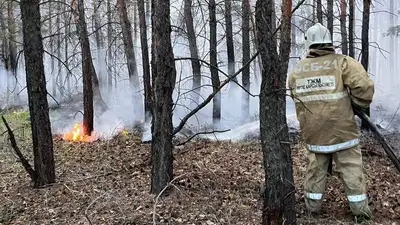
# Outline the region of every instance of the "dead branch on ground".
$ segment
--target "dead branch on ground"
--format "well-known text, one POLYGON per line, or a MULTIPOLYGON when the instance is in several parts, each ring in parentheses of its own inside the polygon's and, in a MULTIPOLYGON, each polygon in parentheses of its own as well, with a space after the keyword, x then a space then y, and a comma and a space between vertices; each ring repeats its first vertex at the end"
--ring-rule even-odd
POLYGON ((11 143, 11 145, 18 157, 20 159, 23 166, 29 175, 32 181, 34 181, 36 178, 36 172, 32 167, 26 158, 24 157, 19 148, 17 145, 14 134, 9 125, 3 115, 2 117, 3 123, 4 123, 7 129, 7 131, 9 135, 9 139, 11 143))
POLYGON ((189 142, 194 138, 199 135, 205 134, 209 134, 222 133, 230 131, 232 129, 229 129, 225 130, 219 130, 207 131, 199 132, 191 136, 185 141, 177 144, 176 146, 180 146, 185 144, 189 142))
POLYGON ((187 173, 178 176, 171 180, 160 192, 156 197, 155 200, 153 207, 153 213, 152 211, 153 217, 153 225, 156 225, 156 210, 158 202, 159 199, 162 195, 168 188, 168 187, 172 186, 176 188, 177 188, 173 183, 173 182, 182 177, 191 173, 187 173))

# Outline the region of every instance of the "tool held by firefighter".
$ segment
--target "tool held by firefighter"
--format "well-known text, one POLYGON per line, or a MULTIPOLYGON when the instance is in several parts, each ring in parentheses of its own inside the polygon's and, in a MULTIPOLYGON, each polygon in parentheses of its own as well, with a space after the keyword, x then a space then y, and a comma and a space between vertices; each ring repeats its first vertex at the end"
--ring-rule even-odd
POLYGON ((367 123, 371 131, 373 132, 385 151, 389 158, 400 173, 400 161, 396 156, 392 148, 388 143, 388 142, 385 137, 381 134, 378 128, 365 113, 364 111, 356 106, 353 109, 356 115, 361 119, 367 123))
POLYGON ((352 213, 358 220, 372 218, 372 212, 369 207, 365 177, 363 172, 362 157, 359 138, 360 134, 355 119, 352 103, 362 108, 367 108, 372 102, 374 91, 374 84, 361 64, 356 60, 348 56, 336 53, 334 48, 329 30, 320 23, 316 23, 306 31, 306 46, 308 50, 307 56, 299 62, 289 76, 289 86, 295 105, 297 118, 300 124, 301 133, 307 149, 308 164, 304 182, 304 197, 307 210, 311 213, 320 213, 327 179, 327 173, 330 156, 334 160, 344 186, 347 199, 352 213))

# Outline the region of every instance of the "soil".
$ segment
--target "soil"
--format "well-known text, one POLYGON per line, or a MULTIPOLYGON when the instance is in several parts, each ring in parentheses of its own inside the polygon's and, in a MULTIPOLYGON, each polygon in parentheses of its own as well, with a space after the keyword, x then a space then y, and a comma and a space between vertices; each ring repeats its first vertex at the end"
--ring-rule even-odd
MULTIPOLYGON (((264 179, 262 164, 262 153, 258 139, 240 142, 197 140, 175 148, 174 174, 176 179, 171 184, 171 193, 166 197, 158 197, 149 194, 150 186, 150 145, 141 143, 140 136, 136 133, 130 133, 125 135, 121 134, 111 140, 91 143, 72 143, 55 136, 55 152, 57 183, 41 189, 33 189, 28 176, 9 148, 0 152, 0 224, 133 224, 138 225, 153 224, 153 216, 157 224, 261 224, 262 199, 260 195, 261 185, 264 179)), ((366 224, 400 224, 400 174, 394 167, 380 146, 369 135, 364 135, 362 141, 365 171, 368 182, 370 204, 375 216, 374 221, 366 224)), ((337 172, 328 180, 322 215, 312 218, 305 212, 302 182, 306 168, 306 151, 301 141, 294 136, 293 141, 293 159, 297 204, 297 224, 354 224, 337 172)), ((31 161, 30 150, 28 146, 22 149, 31 161)))

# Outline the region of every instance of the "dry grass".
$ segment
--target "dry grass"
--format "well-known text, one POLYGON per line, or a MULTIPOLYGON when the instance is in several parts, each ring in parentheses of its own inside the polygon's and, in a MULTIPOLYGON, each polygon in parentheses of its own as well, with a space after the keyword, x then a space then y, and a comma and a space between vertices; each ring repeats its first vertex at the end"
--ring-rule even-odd
MULTIPOLYGON (((257 141, 237 143, 225 142, 195 141, 175 149, 174 174, 180 177, 171 184, 172 192, 168 197, 158 199, 155 206, 155 196, 149 195, 150 175, 150 145, 141 143, 138 134, 131 133, 127 135, 121 135, 109 141, 100 141, 93 143, 70 143, 55 137, 55 152, 57 183, 49 187, 41 189, 32 189, 27 175, 11 152, 7 139, 3 135, 0 156, 0 224, 153 224, 153 211, 158 224, 260 224, 262 201, 260 197, 260 186, 264 179, 261 147, 257 141)), ((376 218, 374 224, 389 224, 400 220, 400 178, 386 157, 365 154, 365 168, 369 183, 371 202, 376 218)), ((335 176, 329 180, 322 216, 315 218, 308 217, 304 211, 302 188, 302 181, 306 167, 304 146, 299 142, 293 145, 293 151, 297 204, 298 224, 353 224, 341 184, 335 176)), ((25 155, 31 157, 29 138, 16 130, 18 142, 25 155)), ((10 124, 15 127, 19 120, 9 116, 10 124)), ((365 145, 369 148, 375 148, 376 144, 370 141, 365 145)), ((385 153, 376 147, 375 151, 385 153)))

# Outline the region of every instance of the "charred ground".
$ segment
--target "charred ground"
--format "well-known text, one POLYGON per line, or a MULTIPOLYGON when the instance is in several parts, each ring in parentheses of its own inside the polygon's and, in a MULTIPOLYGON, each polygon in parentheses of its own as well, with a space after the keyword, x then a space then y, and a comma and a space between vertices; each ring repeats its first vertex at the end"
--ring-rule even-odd
MULTIPOLYGON (((174 149, 174 175, 179 178, 172 183, 169 197, 159 198, 155 205, 155 196, 149 195, 151 166, 150 162, 150 144, 142 144, 139 133, 133 132, 128 134, 122 134, 110 140, 91 143, 75 143, 63 141, 59 136, 54 136, 57 184, 41 189, 34 189, 30 187, 29 177, 13 154, 5 134, 1 140, 3 148, 0 153, 0 224, 153 224, 153 212, 156 212, 155 221, 160 224, 260 224, 262 202, 260 190, 264 177, 262 165, 262 153, 258 139, 240 142, 197 140, 174 149)), ((400 175, 394 168, 379 145, 375 142, 371 135, 363 134, 364 167, 368 180, 369 193, 376 220, 368 224, 390 224, 400 221, 400 175)), ((342 187, 336 172, 329 180, 322 215, 316 218, 309 217, 304 211, 302 182, 306 168, 306 152, 302 143, 297 134, 292 134, 293 161, 295 173, 298 224, 353 224, 342 187)), ((31 151, 27 134, 19 130, 19 144, 27 157, 31 159, 31 151)))

